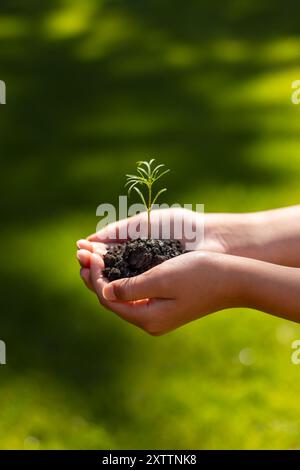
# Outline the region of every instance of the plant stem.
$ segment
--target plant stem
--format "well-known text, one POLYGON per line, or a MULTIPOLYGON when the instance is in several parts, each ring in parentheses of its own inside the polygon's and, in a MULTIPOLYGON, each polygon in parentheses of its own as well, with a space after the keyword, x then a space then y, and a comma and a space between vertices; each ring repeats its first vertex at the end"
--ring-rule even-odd
POLYGON ((148 239, 150 239, 151 235, 151 219, 150 221, 151 213, 151 205, 152 199, 151 201, 152 195, 152 186, 150 183, 148 190, 149 188, 148 194, 149 192, 148 205, 147 211, 148 219, 148 239))

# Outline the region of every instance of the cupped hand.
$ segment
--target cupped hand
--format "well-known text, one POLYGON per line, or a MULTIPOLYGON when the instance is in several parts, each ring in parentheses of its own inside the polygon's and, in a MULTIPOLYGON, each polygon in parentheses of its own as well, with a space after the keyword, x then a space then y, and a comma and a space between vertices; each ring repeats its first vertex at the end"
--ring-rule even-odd
MULTIPOLYGON (((231 223, 227 223, 226 215, 220 214, 205 214, 194 212, 190 210, 182 208, 159 209, 151 212, 151 228, 158 233, 163 223, 167 220, 170 224, 170 237, 174 237, 174 228, 177 223, 186 222, 191 226, 194 232, 198 231, 204 234, 204 238, 200 237, 199 243, 194 245, 194 250, 199 250, 223 253, 231 253, 231 245, 235 244, 232 233, 236 238, 236 231, 232 231, 231 223)), ((134 228, 139 226, 143 227, 145 231, 141 236, 147 236, 147 213, 143 212, 132 217, 123 219, 108 225, 85 239, 78 240, 77 245, 78 249, 77 256, 81 266, 80 274, 87 287, 93 291, 93 287, 90 277, 90 257, 91 253, 97 253, 103 256, 111 243, 120 242, 124 242, 129 239, 130 227, 134 228), (128 235, 124 237, 124 233, 128 235)), ((184 236, 181 240, 183 247, 186 248, 187 240, 184 236)))
MULTIPOLYGON (((161 238, 162 227, 167 223, 170 227, 170 235, 164 238, 171 238, 180 239, 184 249, 211 251, 221 253, 233 254, 244 256, 255 257, 256 245, 260 239, 261 227, 261 218, 256 214, 241 214, 205 213, 199 213, 184 208, 154 209, 151 214, 151 229, 156 238, 161 238), (178 237, 173 227, 180 227, 181 225, 192 228, 191 233, 197 235, 190 248, 191 240, 191 234, 187 233, 183 230, 182 237, 178 237)), ((142 227, 140 237, 147 237, 147 213, 143 212, 129 218, 126 218, 110 224, 87 238, 90 242, 99 242, 106 243, 123 242, 129 239, 131 230, 138 226, 142 227)))
POLYGON ((235 294, 234 284, 229 286, 228 279, 228 267, 226 267, 226 255, 201 252, 190 252, 167 261, 138 276, 119 280, 109 283, 103 276, 102 272, 104 264, 101 254, 93 254, 89 251, 79 250, 81 262, 85 263, 81 275, 88 286, 94 290, 101 304, 127 321, 143 329, 152 335, 161 335, 198 318, 221 309, 233 306, 235 294))
MULTIPOLYGON (((180 239, 184 249, 199 249, 203 243, 204 215, 184 208, 171 208, 167 209, 159 209, 151 211, 151 236, 155 238, 163 238, 180 239), (193 247, 191 248, 187 245, 192 242, 193 247)), ((123 242, 131 238, 130 234, 134 233, 134 239, 138 235, 143 238, 147 238, 148 234, 147 217, 147 212, 143 212, 128 218, 122 219, 105 227, 87 238, 90 242, 99 242, 106 243, 123 242)))
MULTIPOLYGON (((194 251, 169 260, 139 276, 110 283, 102 276, 104 265, 103 257, 111 243, 124 242, 129 239, 130 227, 136 227, 140 224, 145 230, 140 236, 146 236, 146 224, 147 214, 143 213, 113 223, 85 239, 77 242, 78 249, 77 256, 81 266, 81 276, 87 287, 96 293, 102 305, 116 313, 126 320, 139 326, 152 334, 161 334, 209 313, 231 306, 231 284, 224 274, 230 258, 229 254, 241 243, 238 218, 222 214, 202 214, 180 208, 152 210, 151 225, 156 231, 166 219, 170 221, 170 238, 174 236, 173 230, 178 221, 187 221, 196 230, 202 231, 205 223, 205 236, 194 247, 194 251)), ((180 240, 185 249, 188 240, 184 238, 180 240)))

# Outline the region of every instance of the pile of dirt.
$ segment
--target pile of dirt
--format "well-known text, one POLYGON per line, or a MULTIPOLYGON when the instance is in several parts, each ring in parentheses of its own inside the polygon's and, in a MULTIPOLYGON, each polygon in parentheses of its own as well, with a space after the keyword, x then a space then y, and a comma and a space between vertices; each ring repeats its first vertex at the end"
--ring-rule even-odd
POLYGON ((103 272, 105 276, 110 281, 122 278, 126 278, 136 276, 169 259, 184 253, 181 243, 177 240, 143 239, 140 238, 120 244, 112 245, 104 257, 105 268, 104 268, 103 272))

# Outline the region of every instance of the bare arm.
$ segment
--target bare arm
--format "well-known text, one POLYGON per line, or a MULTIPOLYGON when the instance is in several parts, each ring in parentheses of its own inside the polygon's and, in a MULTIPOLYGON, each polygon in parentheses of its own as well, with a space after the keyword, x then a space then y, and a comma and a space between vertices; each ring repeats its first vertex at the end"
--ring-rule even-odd
POLYGON ((205 214, 205 237, 204 250, 221 251, 225 253, 240 256, 248 257, 288 266, 300 267, 300 206, 294 206, 285 208, 253 213, 231 214, 205 214))
MULTIPOLYGON (((200 317, 226 308, 243 307, 254 308, 290 320, 300 322, 300 205, 287 208, 248 214, 208 214, 204 215, 205 231, 205 239, 198 250, 172 259, 137 277, 115 281, 109 284, 102 276, 103 261, 100 250, 105 249, 100 242, 109 241, 109 228, 91 236, 88 241, 79 242, 78 258, 82 266, 81 275, 88 287, 95 291, 102 304, 126 320, 144 329, 152 334, 162 334, 200 317), (90 255, 96 250, 100 256, 90 255)), ((187 210, 185 217, 191 216, 187 210)))
POLYGON ((228 282, 236 285, 238 299, 237 304, 238 305, 259 310, 293 321, 300 322, 300 268, 287 267, 264 262, 251 259, 229 256, 231 265, 232 261, 236 268, 231 268, 231 278, 228 282))
POLYGON ((187 323, 223 309, 244 307, 253 308, 290 320, 300 322, 300 269, 282 266, 251 259, 218 253, 197 251, 182 255, 167 261, 136 277, 123 279, 108 283, 102 276, 103 261, 100 255, 91 254, 81 272, 84 281, 91 284, 102 305, 116 313, 122 318, 154 335, 164 334, 187 323))

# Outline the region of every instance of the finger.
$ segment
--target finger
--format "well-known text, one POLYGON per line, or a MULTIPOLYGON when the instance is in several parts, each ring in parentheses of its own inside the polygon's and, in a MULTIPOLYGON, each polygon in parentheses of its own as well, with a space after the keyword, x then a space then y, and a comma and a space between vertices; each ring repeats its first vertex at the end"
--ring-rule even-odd
POLYGON ((103 243, 97 242, 93 242, 92 244, 91 242, 92 248, 93 253, 94 253, 98 254, 102 256, 105 255, 108 249, 108 245, 107 245, 103 243))
POLYGON ((92 243, 85 239, 81 239, 76 242, 76 244, 78 249, 85 249, 91 251, 92 251, 92 243))
POLYGON ((91 242, 98 242, 111 243, 128 240, 128 226, 129 218, 126 218, 108 225, 99 231, 87 237, 87 240, 91 242))
POLYGON ((80 273, 80 275, 83 281, 87 288, 94 292, 93 286, 90 279, 90 270, 87 268, 81 268, 80 273))
POLYGON ((86 250, 81 249, 81 250, 78 251, 76 255, 79 262, 81 266, 85 268, 89 268, 90 266, 90 260, 91 252, 86 250))
POLYGON ((154 269, 140 275, 134 277, 117 280, 106 285, 103 291, 103 294, 106 300, 114 301, 118 300, 125 301, 156 298, 169 298, 166 289, 166 285, 163 274, 159 270, 154 268, 154 269))
POLYGON ((78 249, 83 249, 92 252, 96 253, 105 254, 108 248, 108 247, 106 244, 98 242, 99 243, 94 243, 87 241, 89 240, 81 239, 83 240, 79 240, 76 242, 78 249))
POLYGON ((148 230, 147 215, 146 211, 138 214, 131 217, 119 220, 106 226, 94 234, 89 236, 88 239, 90 241, 98 241, 106 243, 124 242, 132 238, 131 233, 135 239, 137 234, 141 237, 147 236, 148 230))
POLYGON ((106 308, 114 312, 120 317, 128 322, 133 324, 145 330, 150 331, 152 323, 154 326, 153 318, 163 314, 164 310, 169 307, 169 300, 159 299, 146 299, 126 302, 118 301, 110 301, 105 298, 103 294, 103 291, 108 284, 108 281, 102 276, 102 266, 97 255, 92 255, 91 259, 90 280, 101 304, 106 308))

